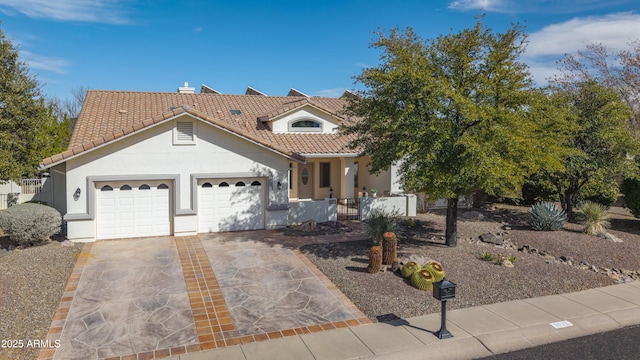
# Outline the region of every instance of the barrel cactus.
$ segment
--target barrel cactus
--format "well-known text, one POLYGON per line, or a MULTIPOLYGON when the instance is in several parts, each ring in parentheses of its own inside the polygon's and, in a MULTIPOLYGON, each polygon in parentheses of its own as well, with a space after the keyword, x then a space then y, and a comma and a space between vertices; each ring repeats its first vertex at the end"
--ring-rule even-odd
POLYGON ((428 263, 421 269, 429 271, 432 275, 434 280, 434 282, 438 282, 444 279, 445 275, 445 273, 441 264, 435 261, 432 261, 428 263))
POLYGON ((369 253, 369 263, 367 268, 367 272, 372 273, 376 273, 380 271, 382 263, 382 251, 380 246, 372 246, 369 253))
POLYGON ((382 245, 383 257, 383 264, 387 265, 391 265, 393 261, 397 256, 397 238, 394 232, 385 232, 383 235, 382 245))
POLYGON ((539 202, 532 206, 528 214, 528 222, 531 229, 538 231, 551 231, 560 230, 567 220, 567 216, 565 212, 554 203, 546 202, 539 202))
POLYGON ((414 287, 424 291, 429 291, 433 289, 433 285, 434 279, 432 274, 427 270, 423 269, 413 273, 411 277, 411 282, 414 287))
POLYGON ((415 272, 421 269, 420 265, 414 261, 408 261, 408 262, 404 264, 401 270, 401 273, 404 278, 410 278, 414 272, 415 272))

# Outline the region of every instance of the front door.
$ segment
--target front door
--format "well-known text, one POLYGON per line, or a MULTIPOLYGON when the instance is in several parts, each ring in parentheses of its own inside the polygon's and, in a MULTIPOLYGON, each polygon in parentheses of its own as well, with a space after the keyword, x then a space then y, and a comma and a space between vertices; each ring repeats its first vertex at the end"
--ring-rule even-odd
POLYGON ((301 199, 311 199, 313 196, 313 164, 303 164, 305 165, 300 165, 298 173, 298 197, 301 199))

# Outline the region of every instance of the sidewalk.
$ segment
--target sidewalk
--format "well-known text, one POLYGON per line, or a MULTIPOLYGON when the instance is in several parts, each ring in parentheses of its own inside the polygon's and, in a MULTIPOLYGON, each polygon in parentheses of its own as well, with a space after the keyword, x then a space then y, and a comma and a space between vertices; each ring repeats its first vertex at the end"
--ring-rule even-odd
POLYGON ((175 356, 167 359, 179 360, 223 359, 227 360, 288 359, 300 360, 305 359, 328 360, 351 359, 472 359, 616 329, 640 323, 640 281, 577 292, 448 311, 446 328, 452 333, 453 338, 440 340, 433 334, 440 329, 440 313, 405 319, 399 319, 392 322, 370 324, 259 342, 254 342, 213 350, 175 356))

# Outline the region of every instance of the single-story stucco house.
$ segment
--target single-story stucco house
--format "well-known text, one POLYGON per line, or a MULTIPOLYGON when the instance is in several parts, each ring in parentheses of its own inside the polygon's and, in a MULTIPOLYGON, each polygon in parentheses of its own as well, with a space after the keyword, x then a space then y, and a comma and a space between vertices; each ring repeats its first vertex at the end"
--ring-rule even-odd
POLYGON ((43 160, 41 167, 49 170, 52 183, 52 205, 62 213, 67 224, 67 238, 76 241, 170 235, 190 235, 209 232, 281 228, 291 223, 301 202, 325 201, 329 197, 341 199, 358 197, 363 187, 388 194, 401 193, 394 167, 377 176, 368 174, 366 168, 368 160, 346 146, 351 138, 338 133, 346 100, 342 98, 309 97, 293 88, 287 96, 267 96, 250 87, 244 95, 222 94, 204 85, 198 93, 186 83, 174 93, 113 91, 89 91, 74 129, 68 150, 43 160))

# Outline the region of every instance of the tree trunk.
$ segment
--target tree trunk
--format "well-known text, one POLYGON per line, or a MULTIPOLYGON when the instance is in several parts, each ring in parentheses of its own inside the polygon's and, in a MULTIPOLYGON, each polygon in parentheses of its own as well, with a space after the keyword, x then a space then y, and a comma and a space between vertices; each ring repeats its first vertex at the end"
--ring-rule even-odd
POLYGON ((446 226, 446 245, 452 247, 457 247, 457 213, 458 197, 448 199, 447 207, 446 226))

